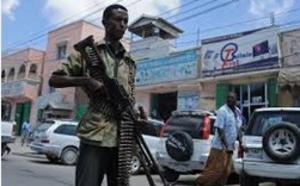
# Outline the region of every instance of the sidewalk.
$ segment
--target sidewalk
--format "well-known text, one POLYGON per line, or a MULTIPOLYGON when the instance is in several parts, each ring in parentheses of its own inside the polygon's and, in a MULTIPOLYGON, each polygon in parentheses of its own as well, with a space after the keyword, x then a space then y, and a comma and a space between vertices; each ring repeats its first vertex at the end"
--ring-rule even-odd
POLYGON ((31 157, 38 157, 45 156, 40 154, 39 154, 34 151, 31 150, 28 145, 30 144, 24 144, 24 146, 21 146, 21 138, 18 136, 17 136, 14 143, 11 143, 7 145, 11 148, 11 154, 15 155, 31 157))

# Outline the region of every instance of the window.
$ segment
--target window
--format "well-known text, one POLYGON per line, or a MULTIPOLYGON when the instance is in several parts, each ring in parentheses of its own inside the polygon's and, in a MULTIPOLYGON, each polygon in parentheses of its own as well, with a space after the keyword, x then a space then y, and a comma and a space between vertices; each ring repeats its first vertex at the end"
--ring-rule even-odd
POLYGON ((35 130, 37 132, 44 132, 48 130, 52 125, 54 123, 42 123, 42 124, 38 126, 35 130))
POLYGON ((143 127, 142 126, 141 133, 144 135, 155 136, 159 136, 161 130, 163 126, 163 123, 161 122, 159 122, 155 120, 149 119, 148 122, 148 124, 143 127))
POLYGON ((25 65, 24 64, 20 67, 18 75, 18 79, 22 79, 25 78, 25 65))
POLYGON ((69 135, 74 136, 76 135, 76 126, 74 125, 67 124, 63 124, 61 125, 54 130, 54 133, 59 134, 69 135))
POLYGON ((37 72, 37 65, 36 64, 32 64, 30 67, 29 74, 31 76, 36 76, 37 72))
POLYGON ((5 75, 5 70, 2 70, 1 81, 4 82, 5 80, 5 79, 6 73, 5 75))
POLYGON ((246 132, 246 134, 252 134, 250 135, 260 136, 269 128, 274 125, 278 124, 282 122, 287 122, 292 123, 300 127, 300 115, 299 111, 266 111, 264 112, 258 112, 254 114, 250 121, 249 129, 246 132))
POLYGON ((251 93, 250 91, 251 98, 250 99, 251 103, 264 103, 265 101, 265 84, 263 83, 257 83, 256 84, 252 84, 250 85, 250 89, 251 93))
POLYGON ((7 80, 10 81, 14 81, 15 71, 15 70, 16 69, 12 68, 9 73, 8 78, 7 80))
POLYGON ((57 48, 57 54, 56 58, 57 60, 66 58, 67 46, 68 45, 64 44, 62 45, 58 45, 57 48))
POLYGON ((267 87, 268 86, 264 83, 253 83, 251 84, 238 85, 234 85, 233 84, 232 89, 237 95, 237 100, 238 106, 241 110, 243 115, 248 122, 249 118, 255 109, 268 106, 267 87))

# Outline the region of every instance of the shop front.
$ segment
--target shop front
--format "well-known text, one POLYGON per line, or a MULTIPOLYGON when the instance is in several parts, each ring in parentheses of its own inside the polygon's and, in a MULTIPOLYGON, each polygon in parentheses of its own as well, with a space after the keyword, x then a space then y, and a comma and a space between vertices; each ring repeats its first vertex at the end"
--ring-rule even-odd
POLYGON ((277 77, 277 73, 276 71, 270 72, 263 75, 251 76, 251 75, 237 79, 231 79, 224 81, 220 81, 220 83, 217 83, 216 90, 216 108, 220 107, 226 103, 226 96, 229 91, 236 93, 237 97, 237 105, 242 111, 244 117, 248 120, 251 114, 255 109, 264 107, 277 106, 278 97, 277 84, 276 75, 277 77))
POLYGON ((278 82, 279 88, 278 86, 279 92, 279 105, 283 107, 300 107, 300 66, 298 67, 281 69, 278 76, 278 82))
POLYGON ((281 56, 282 68, 278 74, 279 96, 279 105, 285 107, 300 107, 300 29, 291 30, 283 33, 280 36, 281 44, 280 42, 281 52, 281 56))
MULTIPOLYGON (((226 103, 226 97, 229 91, 233 91, 237 94, 238 104, 247 120, 255 109, 263 107, 276 106, 278 93, 277 88, 277 76, 279 69, 279 63, 277 45, 277 39, 278 27, 268 27, 270 28, 259 29, 241 33, 204 40, 202 42, 202 78, 200 81, 203 88, 202 94, 201 101, 214 94, 215 107, 209 109, 217 109, 226 103), (207 89, 208 85, 215 85, 215 89, 207 89)), ((214 98, 211 96, 211 103, 214 98)))
POLYGON ((153 118, 165 120, 170 117, 171 113, 175 110, 192 109, 200 109, 200 93, 197 81, 198 73, 198 49, 193 49, 191 50, 183 51, 171 54, 165 57, 141 61, 137 62, 136 89, 136 104, 143 105, 149 116, 153 117, 153 118))
POLYGON ((16 121, 17 125, 17 135, 21 134, 22 125, 25 121, 33 123, 35 120, 35 115, 33 111, 34 109, 34 105, 38 84, 38 82, 27 80, 19 80, 17 81, 11 81, 2 83, 1 90, 1 104, 2 120, 16 121))
POLYGON ((50 93, 42 95, 37 98, 35 108, 36 106, 37 112, 38 118, 37 118, 39 121, 50 118, 61 119, 69 119, 73 118, 75 110, 74 107, 75 107, 73 103, 67 102, 64 99, 64 95, 58 92, 53 92, 55 93, 50 93))

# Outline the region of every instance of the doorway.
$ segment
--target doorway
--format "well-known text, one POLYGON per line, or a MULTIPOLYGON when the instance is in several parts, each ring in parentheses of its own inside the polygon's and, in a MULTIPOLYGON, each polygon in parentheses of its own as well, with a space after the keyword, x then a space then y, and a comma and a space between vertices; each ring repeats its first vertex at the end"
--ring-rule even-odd
POLYGON ((233 88, 237 95, 237 100, 238 106, 241 110, 246 120, 249 121, 251 115, 254 111, 256 109, 269 106, 268 105, 268 104, 267 83, 253 83, 252 84, 238 85, 234 86, 233 88))
POLYGON ((30 111, 31 103, 29 102, 25 102, 27 103, 17 103, 16 108, 15 116, 15 120, 17 124, 17 134, 20 135, 22 131, 21 131, 22 129, 22 125, 24 121, 30 122, 30 111))
POLYGON ((176 110, 177 108, 177 92, 169 92, 171 93, 156 94, 152 94, 151 99, 151 107, 150 116, 155 119, 157 119, 165 121, 171 116, 172 112, 176 110))

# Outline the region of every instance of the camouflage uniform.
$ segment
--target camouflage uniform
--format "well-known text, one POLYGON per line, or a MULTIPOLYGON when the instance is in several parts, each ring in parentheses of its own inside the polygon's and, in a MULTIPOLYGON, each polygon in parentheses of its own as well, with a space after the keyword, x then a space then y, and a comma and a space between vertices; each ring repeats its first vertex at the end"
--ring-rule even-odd
MULTIPOLYGON (((118 144, 118 123, 120 123, 120 117, 114 107, 112 102, 103 95, 95 95, 87 89, 89 87, 82 86, 83 89, 90 99, 88 110, 81 120, 78 126, 77 134, 81 141, 81 146, 88 144, 94 147, 115 148, 118 144)), ((135 63, 123 47, 117 54, 112 53, 113 48, 104 41, 106 40, 102 40, 96 43, 99 53, 105 64, 106 68, 106 74, 111 78, 116 78, 125 89, 129 95, 132 105, 135 101, 134 96, 135 88, 134 81, 136 68, 135 63)), ((63 63, 61 67, 52 73, 56 75, 83 76, 89 76, 89 73, 87 69, 87 65, 78 52, 72 52, 68 57, 66 63, 63 63)), ((76 179, 81 176, 80 172, 85 171, 79 167, 76 174, 76 179)), ((114 165, 106 165, 110 167, 114 165)), ((88 178, 83 178, 80 180, 87 179, 88 178)), ((80 160, 80 154, 79 156, 79 162, 80 160)), ((84 163, 88 163, 85 160, 84 163)))

